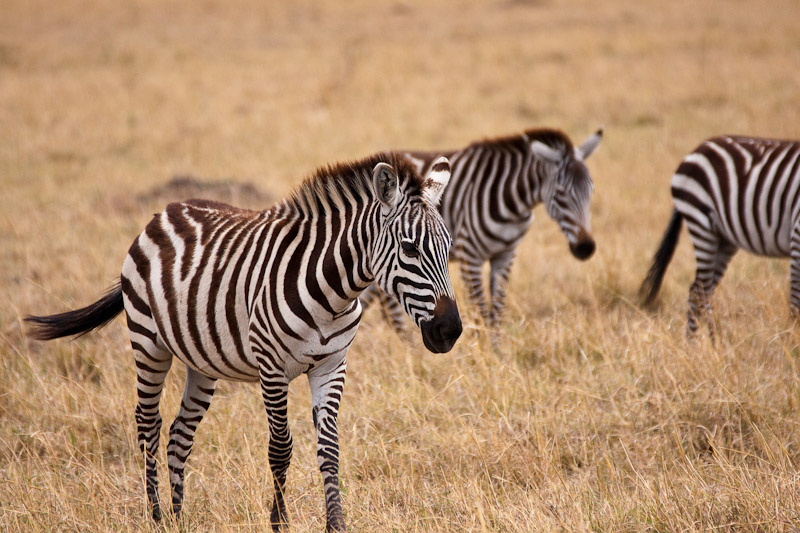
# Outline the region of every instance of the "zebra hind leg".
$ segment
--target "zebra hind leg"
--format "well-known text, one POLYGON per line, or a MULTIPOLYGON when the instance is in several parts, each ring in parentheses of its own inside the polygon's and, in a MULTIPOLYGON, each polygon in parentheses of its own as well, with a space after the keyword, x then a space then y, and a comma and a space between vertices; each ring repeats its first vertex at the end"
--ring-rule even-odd
POLYGON ((346 365, 343 356, 337 366, 332 370, 323 367, 314 369, 308 373, 309 384, 312 394, 312 415, 317 434, 317 458, 323 481, 326 505, 326 533, 346 531, 342 512, 339 482, 339 453, 337 419, 345 379, 346 365))
POLYGON ((384 317, 392 326, 393 328, 399 335, 404 336, 408 333, 406 326, 405 316, 405 312, 398 301, 379 289, 377 289, 379 293, 379 297, 384 317))
MULTIPOLYGON (((162 419, 159 409, 159 403, 166 376, 172 361, 172 354, 157 346, 156 335, 142 327, 134 326, 131 330, 131 339, 137 370, 137 403, 136 408, 137 440, 145 460, 145 481, 147 498, 153 520, 159 521, 162 515, 158 496, 157 457, 162 419)), ((129 317, 129 328, 132 323, 129 317)))
POLYGON ((170 479, 172 500, 172 509, 175 516, 179 516, 182 508, 184 489, 184 471, 186 462, 192 450, 194 436, 198 426, 208 409, 213 396, 216 385, 216 379, 210 378, 192 369, 187 366, 186 382, 179 412, 170 428, 170 437, 167 449, 168 465, 170 479))
POLYGON ((399 303, 384 292, 374 283, 364 290, 359 298, 364 309, 370 306, 376 299, 379 303, 384 319, 389 322, 395 331, 403 337, 407 332, 405 317, 405 313, 399 303))
POLYGON ((686 336, 691 339, 696 336, 698 328, 698 321, 702 316, 708 325, 710 340, 714 343, 714 326, 712 318, 712 311, 711 298, 715 288, 725 271, 732 256, 736 252, 736 247, 726 242, 715 229, 713 220, 698 220, 691 218, 686 218, 687 228, 693 245, 696 262, 696 275, 689 292, 689 305, 686 336))
POLYGON ((695 280, 690 290, 688 323, 687 328, 687 338, 693 338, 696 334, 698 327, 698 320, 701 316, 705 319, 709 332, 709 338, 714 344, 717 328, 713 319, 712 299, 715 291, 727 268, 733 256, 738 249, 735 245, 721 240, 715 240, 712 244, 712 253, 707 252, 701 253, 701 249, 696 249, 698 266, 695 280))
POLYGON ((711 310, 710 301, 704 287, 705 283, 697 277, 692 284, 689 291, 689 309, 687 315, 687 323, 686 338, 691 339, 696 338, 698 327, 698 320, 702 317, 709 321, 710 333, 713 343, 713 329, 710 317, 711 310))

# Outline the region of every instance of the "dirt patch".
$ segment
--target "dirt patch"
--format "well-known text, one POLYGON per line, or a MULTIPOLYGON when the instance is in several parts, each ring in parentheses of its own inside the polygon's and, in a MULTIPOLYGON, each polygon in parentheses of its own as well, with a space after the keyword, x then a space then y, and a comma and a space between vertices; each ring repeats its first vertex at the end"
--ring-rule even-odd
POLYGON ((201 179, 192 175, 177 175, 162 185, 156 186, 136 197, 141 204, 166 203, 194 198, 210 199, 243 207, 260 208, 266 208, 273 202, 273 196, 263 192, 251 183, 231 179, 214 181, 201 179))

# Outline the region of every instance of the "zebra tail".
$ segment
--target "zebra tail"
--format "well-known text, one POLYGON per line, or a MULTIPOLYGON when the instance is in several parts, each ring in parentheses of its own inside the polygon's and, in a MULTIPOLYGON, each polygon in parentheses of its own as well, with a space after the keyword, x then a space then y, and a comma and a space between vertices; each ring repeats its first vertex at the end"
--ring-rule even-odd
POLYGON ((682 215, 675 209, 673 209, 672 215, 659 247, 653 258, 652 264, 639 290, 639 295, 645 306, 651 306, 658 293, 662 283, 665 272, 672 258, 680 236, 680 232, 682 224, 682 215))
POLYGON ((108 290, 106 294, 97 301, 86 307, 58 314, 46 316, 28 316, 23 320, 29 325, 27 335, 38 340, 49 340, 74 335, 81 336, 93 330, 101 328, 123 311, 124 305, 121 286, 119 282, 108 290))

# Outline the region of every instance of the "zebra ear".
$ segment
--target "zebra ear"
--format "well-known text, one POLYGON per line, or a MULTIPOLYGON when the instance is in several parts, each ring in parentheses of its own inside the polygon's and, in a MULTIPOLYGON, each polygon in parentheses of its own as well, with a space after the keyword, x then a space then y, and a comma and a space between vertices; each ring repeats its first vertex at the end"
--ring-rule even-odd
POLYGON ((577 158, 583 160, 589 157, 598 146, 602 139, 603 131, 602 127, 586 139, 576 150, 576 154, 577 158))
POLYGON ((395 169, 390 165, 384 162, 380 162, 374 167, 372 175, 373 187, 380 202, 388 208, 393 208, 397 203, 399 199, 399 181, 395 169))
POLYGON ((423 196, 431 206, 436 207, 439 205, 441 198, 451 176, 451 167, 449 161, 446 157, 441 156, 433 163, 423 184, 422 189, 423 196))
POLYGON ((551 147, 537 140, 535 140, 530 143, 531 150, 534 155, 552 163, 559 163, 563 158, 562 152, 551 147))

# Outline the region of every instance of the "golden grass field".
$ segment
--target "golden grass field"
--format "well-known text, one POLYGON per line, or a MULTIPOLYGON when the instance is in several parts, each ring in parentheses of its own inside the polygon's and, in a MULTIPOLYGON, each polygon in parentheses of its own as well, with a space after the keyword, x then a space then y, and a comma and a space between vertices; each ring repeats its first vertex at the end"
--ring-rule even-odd
MULTIPOLYGON (((44 344, 25 340, 22 319, 27 313, 51 313, 90 304, 118 277, 128 246, 154 213, 175 197, 149 194, 176 175, 253 183, 264 195, 233 194, 230 202, 267 207, 320 165, 392 148, 445 149, 538 126, 560 127, 578 142, 602 125, 606 138, 588 164, 597 184, 591 212, 598 251, 586 264, 574 261, 558 228, 541 208, 512 271, 509 309, 494 350, 452 269, 467 330, 451 353, 428 354, 418 338, 404 342, 370 308, 348 357, 349 375, 339 419, 344 514, 351 531, 797 531, 800 524, 800 332, 788 314, 788 262, 736 255, 714 301, 720 332, 716 345, 683 338, 688 289, 694 273, 694 256, 685 229, 655 311, 640 309, 635 295, 672 211, 668 180, 681 158, 706 137, 725 132, 800 139, 800 6, 799 2, 566 0, 275 2, 122 2, 6 0, 0 19, 0 529, 10 531, 178 531, 174 525, 153 527, 148 518, 134 420, 135 368, 122 317, 94 335, 44 344)), ((267 423, 257 385, 221 383, 187 466, 185 531, 254 531, 268 528, 272 484, 267 459, 267 423)), ((308 385, 303 377, 292 383, 289 406, 295 447, 287 500, 293 532, 324 529, 323 492, 317 467, 308 385)), ((183 370, 177 363, 165 389, 161 474, 162 502, 167 499, 166 432, 182 395, 183 370)))

